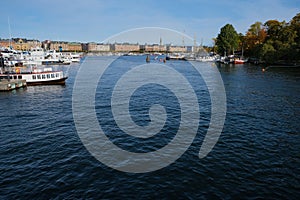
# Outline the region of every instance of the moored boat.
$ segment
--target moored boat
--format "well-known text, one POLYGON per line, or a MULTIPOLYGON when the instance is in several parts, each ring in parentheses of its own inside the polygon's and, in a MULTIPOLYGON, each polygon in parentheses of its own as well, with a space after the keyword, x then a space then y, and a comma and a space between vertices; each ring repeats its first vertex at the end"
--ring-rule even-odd
POLYGON ((22 72, 19 70, 14 71, 16 72, 8 72, 0 74, 0 79, 20 80, 26 80, 27 85, 64 85, 65 81, 68 77, 64 75, 64 71, 54 71, 53 72, 51 68, 47 68, 43 69, 35 69, 32 71, 22 72))
POLYGON ((176 53, 178 54, 173 53, 175 54, 170 54, 166 56, 166 60, 184 60, 185 59, 185 55, 180 54, 176 53))
POLYGON ((234 59, 234 64, 243 64, 247 62, 247 60, 241 59, 234 59))

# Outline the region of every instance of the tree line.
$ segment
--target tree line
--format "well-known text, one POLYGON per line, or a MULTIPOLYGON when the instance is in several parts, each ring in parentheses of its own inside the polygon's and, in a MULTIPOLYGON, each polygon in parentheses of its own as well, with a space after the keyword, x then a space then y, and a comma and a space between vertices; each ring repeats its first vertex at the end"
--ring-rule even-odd
POLYGON ((299 13, 288 22, 275 20, 269 20, 264 23, 260 22, 256 22, 250 26, 245 35, 236 32, 235 28, 231 24, 227 24, 220 29, 220 32, 214 40, 215 42, 214 51, 224 56, 236 53, 252 59, 254 59, 271 64, 279 63, 286 64, 299 64, 300 60, 300 13, 299 13))

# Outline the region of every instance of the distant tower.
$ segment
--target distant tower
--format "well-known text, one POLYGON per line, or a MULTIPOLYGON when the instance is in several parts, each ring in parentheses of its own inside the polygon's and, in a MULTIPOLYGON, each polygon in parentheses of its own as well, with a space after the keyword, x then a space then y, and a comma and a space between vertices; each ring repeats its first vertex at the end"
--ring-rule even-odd
POLYGON ((159 43, 161 47, 162 45, 162 38, 160 36, 160 43, 159 43))

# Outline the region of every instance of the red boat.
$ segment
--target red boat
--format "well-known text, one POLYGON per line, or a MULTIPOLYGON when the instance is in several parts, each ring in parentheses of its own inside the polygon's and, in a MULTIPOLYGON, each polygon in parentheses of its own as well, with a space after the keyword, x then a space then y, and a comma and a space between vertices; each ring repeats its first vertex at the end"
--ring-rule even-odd
POLYGON ((235 59, 234 62, 234 64, 243 64, 247 61, 240 59, 235 59))

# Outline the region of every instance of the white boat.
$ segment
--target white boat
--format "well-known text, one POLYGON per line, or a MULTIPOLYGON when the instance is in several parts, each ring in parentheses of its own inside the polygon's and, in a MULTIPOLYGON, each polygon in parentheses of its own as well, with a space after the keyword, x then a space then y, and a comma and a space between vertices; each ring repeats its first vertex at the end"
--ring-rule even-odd
POLYGON ((1 79, 22 80, 20 79, 26 80, 27 85, 64 85, 67 78, 68 77, 64 75, 63 71, 52 71, 52 68, 36 69, 31 70, 33 71, 22 71, 21 68, 16 68, 14 72, 6 73, 1 73, 0 75, 0 79, 1 79))
POLYGON ((29 53, 31 55, 29 56, 25 59, 24 60, 24 65, 34 63, 38 65, 68 65, 72 62, 66 61, 66 60, 62 58, 62 54, 60 53, 58 53, 54 50, 50 50, 45 52, 42 48, 38 47, 34 48, 33 47, 29 53), (26 62, 29 61, 29 63, 26 62))
POLYGON ((216 57, 212 56, 204 56, 200 57, 196 57, 195 61, 196 59, 196 61, 205 62, 212 62, 216 61, 216 57))
POLYGON ((185 59, 185 55, 177 53, 172 53, 174 54, 170 54, 166 56, 166 60, 184 60, 185 59))
POLYGON ((71 54, 71 61, 74 62, 80 62, 81 58, 79 54, 71 54))
POLYGON ((62 57, 65 61, 70 62, 79 62, 81 61, 81 57, 80 54, 74 53, 69 53, 67 54, 63 54, 63 57, 62 57))

